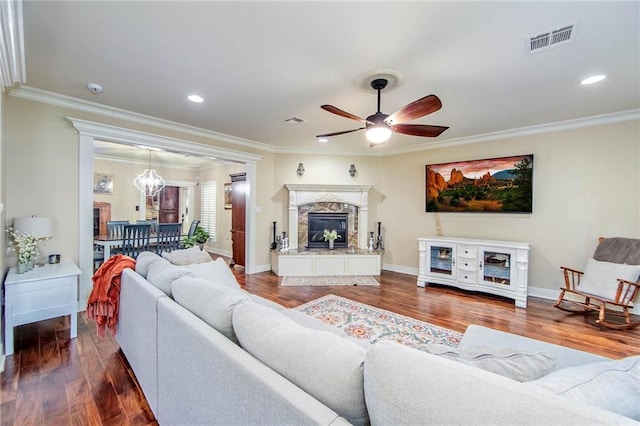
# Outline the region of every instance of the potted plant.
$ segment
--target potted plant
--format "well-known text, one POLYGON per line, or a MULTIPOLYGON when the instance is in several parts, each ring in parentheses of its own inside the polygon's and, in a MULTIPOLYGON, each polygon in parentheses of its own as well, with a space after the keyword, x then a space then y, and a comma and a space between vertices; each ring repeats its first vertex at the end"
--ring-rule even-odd
POLYGON ((209 239, 209 234, 202 226, 198 226, 193 236, 189 237, 185 237, 182 242, 182 245, 186 248, 190 248, 198 244, 202 250, 204 243, 209 239))

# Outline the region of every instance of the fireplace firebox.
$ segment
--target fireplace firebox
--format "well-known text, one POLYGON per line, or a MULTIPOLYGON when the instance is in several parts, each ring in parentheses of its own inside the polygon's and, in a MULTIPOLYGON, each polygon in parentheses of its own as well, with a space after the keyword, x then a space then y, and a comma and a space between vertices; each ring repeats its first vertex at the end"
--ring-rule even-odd
POLYGON ((328 248, 328 242, 324 240, 324 230, 335 230, 339 236, 334 242, 334 247, 348 247, 348 213, 322 212, 308 212, 308 248, 328 248))

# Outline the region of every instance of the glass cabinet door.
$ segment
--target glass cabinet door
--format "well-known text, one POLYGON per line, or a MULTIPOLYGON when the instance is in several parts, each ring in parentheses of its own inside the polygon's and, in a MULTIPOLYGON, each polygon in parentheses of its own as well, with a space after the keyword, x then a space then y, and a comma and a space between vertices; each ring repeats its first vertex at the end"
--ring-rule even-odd
POLYGON ((427 269, 426 273, 429 275, 441 276, 449 278, 455 277, 455 244, 431 242, 427 244, 427 269))
POLYGON ((515 278, 515 250, 496 248, 481 248, 480 279, 481 283, 501 286, 511 286, 515 278))

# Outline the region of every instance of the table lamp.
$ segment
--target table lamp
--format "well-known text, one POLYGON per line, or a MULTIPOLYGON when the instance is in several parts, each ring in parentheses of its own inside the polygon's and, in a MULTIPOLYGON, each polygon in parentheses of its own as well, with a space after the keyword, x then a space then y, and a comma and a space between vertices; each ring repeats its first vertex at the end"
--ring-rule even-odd
MULTIPOLYGON (((17 235, 26 234, 32 234, 39 240, 51 238, 53 233, 53 223, 52 218, 31 216, 32 217, 17 217, 13 219, 13 230, 17 235)), ((39 262, 39 259, 36 259, 36 266, 43 266, 45 262, 39 262)))

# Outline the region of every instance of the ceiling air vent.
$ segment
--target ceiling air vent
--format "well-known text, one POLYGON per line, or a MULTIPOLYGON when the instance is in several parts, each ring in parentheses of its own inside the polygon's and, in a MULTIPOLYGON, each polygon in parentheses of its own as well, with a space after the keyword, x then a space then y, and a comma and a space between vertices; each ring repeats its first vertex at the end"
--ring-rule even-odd
POLYGON ((539 34, 532 36, 526 38, 526 53, 529 54, 545 50, 552 47, 567 43, 574 40, 577 28, 577 22, 555 29, 549 30, 539 34))
POLYGON ((287 123, 293 125, 295 125, 307 123, 307 121, 301 118, 295 116, 284 120, 287 123))

